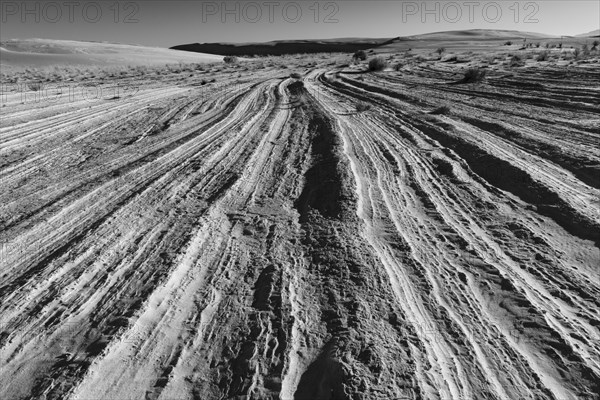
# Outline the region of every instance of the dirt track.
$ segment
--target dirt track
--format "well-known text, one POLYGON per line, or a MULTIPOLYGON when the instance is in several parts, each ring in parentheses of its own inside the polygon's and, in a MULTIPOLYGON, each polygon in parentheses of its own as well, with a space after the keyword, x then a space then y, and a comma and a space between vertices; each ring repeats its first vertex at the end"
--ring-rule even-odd
POLYGON ((0 130, 0 240, 3 244, 0 277, 0 397, 4 399, 392 399, 595 399, 600 390, 600 133, 599 70, 536 68, 492 72, 484 85, 456 85, 457 65, 423 64, 400 72, 360 74, 330 66, 306 67, 302 85, 285 70, 268 67, 240 73, 215 72, 216 82, 201 86, 202 75, 174 74, 157 78, 121 77, 120 84, 140 87, 131 97, 112 100, 22 103, 19 95, 7 95, 0 130), (355 112, 359 100, 373 105, 369 111, 355 112), (429 112, 444 105, 451 109, 445 116, 429 112))

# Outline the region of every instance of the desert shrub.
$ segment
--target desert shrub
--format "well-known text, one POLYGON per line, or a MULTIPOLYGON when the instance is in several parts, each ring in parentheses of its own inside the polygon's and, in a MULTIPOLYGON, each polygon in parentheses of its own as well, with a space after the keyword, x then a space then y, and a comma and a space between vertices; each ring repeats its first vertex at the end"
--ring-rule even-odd
POLYGON ((581 54, 581 50, 579 48, 575 48, 573 52, 574 57, 577 59, 579 58, 581 54))
POLYGON ((597 40, 596 39, 593 43, 592 49, 593 51, 598 50, 599 45, 600 47, 600 42, 597 40))
POLYGON ((295 82, 291 84, 288 86, 288 90, 290 94, 295 96, 299 96, 303 94, 305 89, 304 83, 301 81, 295 81, 295 82))
POLYGON ((450 108, 447 106, 441 106, 430 112, 430 114, 437 115, 448 115, 450 112, 450 108))
POLYGON ((377 57, 372 59, 369 61, 369 70, 372 71, 380 71, 384 70, 387 66, 387 61, 385 60, 381 57, 377 57))
POLYGON ((447 50, 444 47, 441 47, 437 49, 436 51, 440 56, 447 50))
POLYGON ((582 53, 584 56, 588 56, 590 54, 590 50, 588 44, 584 44, 581 49, 582 53))
POLYGON ((364 50, 360 50, 356 52, 355 52, 353 56, 354 61, 355 60, 359 60, 363 61, 367 59, 367 55, 364 50))
POLYGON ((301 79, 302 77, 302 75, 296 72, 295 72, 291 74, 290 73, 290 78, 297 79, 301 79))
POLYGON ((402 69, 403 65, 401 63, 397 63, 396 65, 395 63, 394 70, 396 71, 400 71, 402 69))
POLYGON ((238 58, 235 56, 225 56, 223 59, 223 61, 227 64, 234 64, 238 62, 238 58))
POLYGON ((514 56, 513 54, 510 60, 510 65, 511 67, 515 67, 520 66, 524 64, 523 60, 521 56, 515 54, 514 56))
POLYGON ((461 82, 464 83, 477 83, 482 81, 485 77, 487 72, 486 70, 475 67, 471 68, 470 68, 465 71, 464 76, 461 82))
POLYGON ((542 43, 538 42, 535 44, 536 48, 538 48, 542 45, 540 44, 542 43))
POLYGON ((512 43, 511 41, 508 41, 504 43, 505 46, 509 46, 513 44, 512 43))
POLYGON ((367 103, 364 102, 360 102, 356 104, 356 111, 358 112, 362 112, 367 111, 371 109, 371 105, 367 103))
POLYGON ((42 89, 42 83, 40 82, 31 82, 27 85, 30 90, 36 92, 42 89))
POLYGON ((547 61, 549 58, 549 52, 547 51, 542 51, 537 57, 537 61, 547 61))

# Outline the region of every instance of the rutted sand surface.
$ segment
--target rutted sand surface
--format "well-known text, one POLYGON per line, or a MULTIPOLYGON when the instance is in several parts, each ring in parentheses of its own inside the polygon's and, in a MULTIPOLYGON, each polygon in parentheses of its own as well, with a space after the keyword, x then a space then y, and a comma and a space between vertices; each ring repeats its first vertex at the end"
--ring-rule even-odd
POLYGON ((20 94, 6 95, 0 127, 0 239, 3 243, 0 276, 0 398, 64 399, 597 399, 600 375, 600 201, 599 71, 581 67, 564 72, 548 67, 514 71, 493 71, 483 85, 447 85, 456 78, 458 65, 424 63, 398 72, 363 74, 323 64, 303 69, 303 82, 289 78, 289 70, 270 68, 217 72, 215 83, 201 85, 201 74, 177 74, 159 79, 123 76, 121 84, 139 87, 131 97, 112 100, 22 103, 20 94), (373 104, 368 112, 355 112, 358 100, 373 104), (444 104, 452 111, 446 115, 428 114, 444 104))

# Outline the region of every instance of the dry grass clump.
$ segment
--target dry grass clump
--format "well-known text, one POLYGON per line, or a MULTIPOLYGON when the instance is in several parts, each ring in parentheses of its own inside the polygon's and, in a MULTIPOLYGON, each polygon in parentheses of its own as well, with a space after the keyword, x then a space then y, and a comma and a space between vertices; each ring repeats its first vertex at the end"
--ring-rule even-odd
POLYGON ((472 67, 474 68, 470 68, 465 71, 464 76, 460 83, 478 83, 483 81, 487 73, 486 69, 482 69, 477 67, 472 67))
POLYGON ((371 109, 371 105, 367 103, 364 102, 360 102, 356 104, 356 111, 359 112, 363 112, 367 111, 371 109))
POLYGON ((367 59, 367 55, 365 51, 364 50, 360 50, 356 52, 355 52, 353 56, 353 59, 357 61, 363 61, 367 59))
POLYGON ((450 114, 450 108, 447 106, 441 106, 430 112, 430 114, 435 115, 446 115, 450 114))
POLYGON ((537 56, 536 60, 539 61, 548 61, 549 59, 549 55, 550 55, 548 51, 543 51, 537 56))
POLYGON ((387 66, 387 61, 381 57, 377 57, 372 59, 369 61, 369 71, 380 71, 384 70, 387 66))
POLYGON ((42 89, 43 86, 41 82, 29 82, 27 85, 28 88, 32 91, 36 92, 42 89))
POLYGON ((524 64, 523 58, 519 55, 512 55, 509 64, 512 67, 516 67, 523 66, 524 64))

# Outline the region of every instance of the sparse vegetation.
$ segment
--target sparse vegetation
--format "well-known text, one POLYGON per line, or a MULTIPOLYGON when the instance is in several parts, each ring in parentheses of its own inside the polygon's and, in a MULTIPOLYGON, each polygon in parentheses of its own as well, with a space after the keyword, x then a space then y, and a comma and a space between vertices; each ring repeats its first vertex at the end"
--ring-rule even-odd
POLYGON ((294 96, 301 97, 305 90, 304 82, 300 81, 295 81, 295 82, 291 84, 288 86, 288 90, 290 94, 294 96))
POLYGON ((588 44, 586 43, 587 44, 583 44, 581 50, 582 54, 587 57, 588 56, 590 55, 590 50, 588 44))
POLYGON ((459 82, 464 83, 477 83, 482 82, 488 72, 484 69, 482 69, 477 67, 473 67, 466 70, 463 79, 459 82))
POLYGON ((356 111, 359 112, 363 112, 367 111, 371 109, 371 105, 367 103, 364 102, 360 102, 356 104, 356 111))
POLYGON ((436 51, 440 56, 447 50, 444 47, 441 47, 437 49, 436 51))
POLYGON ((536 60, 539 61, 547 61, 549 58, 549 53, 548 51, 544 51, 539 54, 538 55, 536 60))
POLYGON ((371 59, 369 63, 369 71, 380 71, 384 70, 387 66, 387 61, 381 57, 377 57, 372 59, 371 59))
POLYGON ((235 56, 225 56, 223 59, 223 61, 227 64, 236 64, 238 62, 238 58, 235 56))
POLYGON ((506 46, 511 46, 512 45, 512 41, 508 41, 503 44, 506 46))
POLYGON ((31 82, 27 85, 30 90, 36 92, 42 89, 43 86, 41 82, 31 82))
POLYGON ((358 50, 360 51, 355 52, 353 56, 353 59, 356 61, 363 61, 367 59, 367 55, 365 51, 363 50, 358 50))
POLYGON ((515 55, 517 54, 513 55, 512 54, 509 65, 512 67, 516 67, 524 65, 524 63, 523 58, 519 55, 515 55))
POLYGON ((446 115, 450 114, 450 108, 447 106, 441 106, 430 112, 430 114, 435 115, 446 115))

